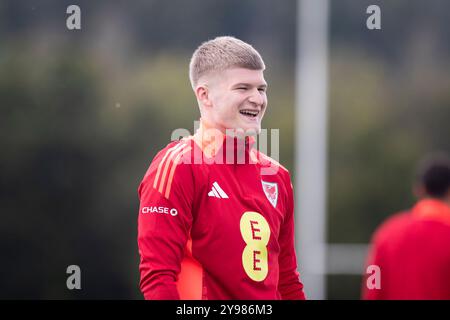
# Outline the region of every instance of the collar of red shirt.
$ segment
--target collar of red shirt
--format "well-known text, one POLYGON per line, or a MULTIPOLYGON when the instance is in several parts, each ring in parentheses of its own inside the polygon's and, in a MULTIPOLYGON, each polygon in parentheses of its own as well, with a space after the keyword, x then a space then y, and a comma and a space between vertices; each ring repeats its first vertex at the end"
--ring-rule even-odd
POLYGON ((231 146, 234 152, 238 152, 242 149, 245 150, 245 153, 250 153, 253 161, 255 156, 253 150, 256 139, 254 136, 248 136, 242 137, 245 139, 245 143, 242 143, 242 138, 228 136, 212 125, 204 119, 200 118, 200 127, 196 132, 193 137, 196 143, 207 157, 211 158, 216 156, 222 147, 227 152, 231 146), (230 138, 233 141, 230 144, 230 138))
POLYGON ((442 201, 437 199, 428 198, 419 201, 412 209, 412 216, 422 219, 440 221, 450 225, 450 207, 446 203, 442 201))

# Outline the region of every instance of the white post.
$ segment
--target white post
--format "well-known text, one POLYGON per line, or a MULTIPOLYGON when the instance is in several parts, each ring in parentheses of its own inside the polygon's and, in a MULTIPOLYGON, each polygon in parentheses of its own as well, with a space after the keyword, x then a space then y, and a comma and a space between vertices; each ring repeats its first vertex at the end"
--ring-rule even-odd
POLYGON ((298 262, 301 278, 305 286, 304 290, 308 299, 326 299, 326 215, 327 143, 327 112, 328 94, 327 77, 328 67, 327 63, 328 45, 328 0, 298 0, 296 76, 296 152, 295 170, 296 176, 295 182, 296 202, 296 245, 298 256, 298 262))

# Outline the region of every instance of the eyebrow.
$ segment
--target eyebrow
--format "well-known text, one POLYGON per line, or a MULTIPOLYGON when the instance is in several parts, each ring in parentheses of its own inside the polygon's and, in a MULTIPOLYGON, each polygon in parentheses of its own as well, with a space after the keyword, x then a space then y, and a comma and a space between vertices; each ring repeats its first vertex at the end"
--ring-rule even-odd
MULTIPOLYGON (((240 83, 236 84, 232 86, 233 88, 241 86, 252 87, 253 85, 249 83, 240 83)), ((262 84, 257 86, 259 88, 267 88, 268 85, 266 84, 262 84)))

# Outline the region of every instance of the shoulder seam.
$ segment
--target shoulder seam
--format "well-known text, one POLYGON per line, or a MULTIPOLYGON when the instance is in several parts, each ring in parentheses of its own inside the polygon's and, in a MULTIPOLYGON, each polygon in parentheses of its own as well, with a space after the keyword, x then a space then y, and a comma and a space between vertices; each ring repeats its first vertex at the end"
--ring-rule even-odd
POLYGON ((257 151, 257 152, 259 156, 264 158, 270 162, 278 166, 288 172, 289 172, 287 168, 286 168, 278 162, 272 158, 263 153, 259 151, 257 151))

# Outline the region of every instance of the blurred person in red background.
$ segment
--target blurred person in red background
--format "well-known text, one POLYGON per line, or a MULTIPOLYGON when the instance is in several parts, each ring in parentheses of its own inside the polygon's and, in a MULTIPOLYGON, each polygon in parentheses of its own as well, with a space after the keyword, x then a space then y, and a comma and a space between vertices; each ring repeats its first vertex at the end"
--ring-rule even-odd
POLYGON ((450 161, 447 155, 441 154, 430 156, 423 160, 419 166, 414 193, 420 200, 408 211, 399 213, 391 217, 379 227, 374 234, 371 242, 372 246, 368 256, 367 266, 377 266, 380 283, 376 286, 369 286, 369 275, 363 279, 362 299, 450 299, 450 161))

